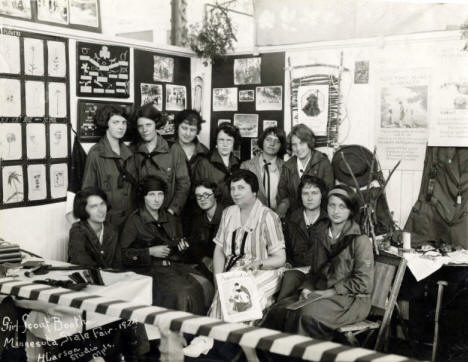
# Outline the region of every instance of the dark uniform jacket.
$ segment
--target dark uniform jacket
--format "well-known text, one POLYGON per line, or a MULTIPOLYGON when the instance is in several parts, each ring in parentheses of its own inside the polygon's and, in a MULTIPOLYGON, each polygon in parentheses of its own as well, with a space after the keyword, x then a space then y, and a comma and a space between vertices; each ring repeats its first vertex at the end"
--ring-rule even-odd
POLYGON ((197 166, 195 167, 192 181, 195 182, 203 180, 207 180, 216 183, 221 191, 221 195, 218 201, 224 204, 234 204, 230 195, 230 188, 228 182, 229 178, 234 171, 239 169, 240 165, 240 160, 231 153, 230 155, 228 168, 225 166, 222 159, 217 150, 215 150, 205 159, 201 159, 197 166))
POLYGON ((291 213, 286 222, 285 239, 286 237, 286 248, 288 260, 293 267, 298 267, 314 265, 317 263, 315 259, 323 260, 323 255, 321 258, 320 255, 324 250, 319 239, 322 238, 328 227, 328 219, 326 213, 322 211, 314 224, 307 227, 304 218, 304 208, 300 206, 300 208, 291 213))
POLYGON ((132 182, 122 175, 119 171, 116 161, 124 168, 132 155, 130 149, 123 143, 120 144, 120 156, 113 152, 106 135, 90 149, 87 156, 83 180, 82 188, 91 187, 97 187, 103 190, 106 194, 110 208, 107 214, 109 221, 118 228, 122 225, 133 208, 132 191, 132 182))
MULTIPOLYGON (((278 187, 277 202, 277 212, 286 214, 287 211, 292 212, 301 206, 299 202, 298 188, 300 181, 299 173, 297 169, 297 157, 293 156, 288 161, 284 163, 282 170, 278 187)), ((312 150, 311 157, 307 165, 303 175, 311 175, 321 178, 329 189, 334 185, 334 179, 332 166, 328 158, 325 154, 315 150, 312 150)))
POLYGON ((161 136, 157 135, 157 143, 155 149, 150 153, 144 143, 141 143, 132 147, 134 151, 134 155, 128 163, 128 171, 139 181, 144 177, 148 175, 155 175, 162 178, 167 184, 168 188, 164 202, 164 206, 179 214, 184 206, 190 191, 190 180, 187 165, 185 159, 185 154, 180 147, 170 149, 166 140, 161 136))
POLYGON ((73 224, 70 230, 68 251, 69 261, 73 264, 92 267, 107 268, 121 268, 121 252, 118 238, 118 234, 114 226, 108 223, 104 224, 103 242, 100 244, 98 237, 87 221, 78 221, 73 224))
POLYGON ((143 207, 133 212, 129 217, 123 229, 120 240, 122 251, 123 265, 132 268, 150 268, 150 265, 153 261, 149 253, 149 248, 153 246, 164 245, 175 248, 182 237, 182 227, 179 217, 172 215, 164 209, 159 209, 159 217, 157 221, 151 216, 147 210, 143 207))
POLYGON ((175 141, 171 146, 171 152, 180 152, 184 155, 188 170, 191 181, 194 170, 204 157, 206 159, 209 155, 209 150, 207 147, 197 140, 195 142, 195 150, 190 160, 188 159, 179 142, 175 141), (177 151, 172 149, 176 148, 177 151))

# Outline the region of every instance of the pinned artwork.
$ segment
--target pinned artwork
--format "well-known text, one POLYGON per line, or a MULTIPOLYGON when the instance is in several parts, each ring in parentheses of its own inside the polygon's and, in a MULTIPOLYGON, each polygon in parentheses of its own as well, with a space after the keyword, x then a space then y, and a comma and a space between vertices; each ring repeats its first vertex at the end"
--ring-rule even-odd
POLYGON ((149 103, 153 105, 157 110, 162 111, 163 109, 162 103, 163 99, 163 92, 162 85, 158 84, 142 83, 140 84, 141 98, 141 106, 149 103))
POLYGON ((64 83, 52 82, 48 84, 49 90, 48 88, 49 108, 49 116, 55 118, 63 118, 67 117, 67 101, 66 84, 64 83))
POLYGON ((22 158, 22 143, 21 124, 17 123, 0 123, 0 159, 5 160, 17 160, 22 158))
POLYGON ((68 6, 68 0, 55 0, 53 1, 37 1, 37 19, 40 21, 55 23, 60 24, 69 24, 68 13, 69 15, 68 6))
POLYGON ((254 94, 254 90, 240 90, 239 93, 239 102, 254 102, 255 99, 254 94))
POLYGON ((186 109, 186 87, 184 86, 166 84, 166 111, 180 111, 186 109))
POLYGON ((238 97, 237 87, 233 87, 229 88, 213 88, 213 111, 237 111, 238 107, 237 102, 237 95, 238 97))
POLYGON ((101 44, 77 42, 77 96, 84 96, 122 98, 129 98, 130 59, 130 50, 128 47, 114 46, 101 44))
POLYGON ((33 164, 27 166, 28 182, 28 201, 44 200, 47 196, 46 179, 46 166, 43 164, 33 164))
POLYGON ((50 167, 50 184, 51 196, 53 199, 66 197, 68 184, 68 169, 66 163, 59 164, 52 164, 50 167))
POLYGON ((54 77, 66 77, 66 56, 65 43, 56 41, 47 41, 48 55, 48 75, 54 77))
POLYGON ((88 27, 99 28, 99 11, 98 0, 70 0, 70 23, 72 24, 84 26, 88 27))
POLYGON ((318 84, 316 85, 299 86, 297 97, 298 109, 298 122, 303 123, 313 130, 314 133, 319 136, 326 136, 327 134, 328 117, 329 109, 329 84, 318 84))
POLYGON ((275 120, 264 120, 263 123, 263 130, 264 130, 271 127, 277 127, 278 122, 275 120))
POLYGON ((369 61, 356 61, 355 63, 354 76, 354 83, 357 84, 367 84, 369 81, 369 61))
POLYGON ((241 137, 245 137, 254 138, 258 137, 258 118, 259 118, 258 114, 234 114, 234 125, 238 127, 241 137))
POLYGON ((19 37, 2 34, 0 34, 0 50, 1 48, 0 57, 0 73, 19 74, 20 72, 20 39, 19 37))
POLYGON ((31 117, 45 117, 45 96, 44 83, 40 81, 25 81, 26 99, 26 116, 31 117))
POLYGON ((167 121, 164 127, 158 130, 159 134, 164 135, 172 135, 175 133, 175 129, 174 120, 175 116, 172 114, 168 115, 167 116, 167 121))
POLYGON ((3 167, 2 171, 3 203, 8 204, 22 202, 24 199, 24 189, 23 168, 19 164, 14 166, 7 166, 3 167))
POLYGON ((170 57, 167 57, 154 55, 153 58, 154 63, 153 66, 153 81, 168 82, 173 82, 174 68, 174 59, 170 57))
POLYGON ((0 108, 0 117, 17 117, 21 116, 21 85, 19 80, 13 79, 0 79, 0 104, 3 104, 0 108))
POLYGON ((66 158, 68 155, 68 130, 66 124, 59 124, 50 124, 49 134, 50 144, 50 157, 55 158, 66 158))
POLYGON ((273 110, 282 110, 282 86, 262 86, 260 87, 256 87, 256 111, 273 110))
POLYGON ((40 39, 24 38, 24 70, 26 75, 43 76, 44 74, 44 42, 40 39))
POLYGON ((234 60, 234 85, 257 84, 261 83, 261 57, 255 57, 253 58, 243 58, 234 60))
POLYGON ((28 0, 19 1, 17 0, 2 0, 0 8, 0 14, 27 19, 32 19, 31 6, 31 2, 28 0))
POLYGON ((29 159, 44 159, 46 156, 46 146, 45 125, 41 123, 31 123, 26 125, 26 135, 27 157, 29 159))

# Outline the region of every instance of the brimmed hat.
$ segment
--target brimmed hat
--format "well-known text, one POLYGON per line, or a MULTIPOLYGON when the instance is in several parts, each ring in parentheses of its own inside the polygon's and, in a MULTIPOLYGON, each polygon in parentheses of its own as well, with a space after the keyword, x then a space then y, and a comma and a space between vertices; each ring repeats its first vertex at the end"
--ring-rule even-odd
POLYGON ((373 154, 365 147, 358 145, 347 145, 339 148, 335 153, 332 160, 332 163, 335 179, 342 183, 346 184, 352 187, 356 187, 354 180, 346 164, 343 159, 342 153, 343 154, 353 173, 360 187, 367 186, 367 183, 377 178, 376 170, 378 169, 377 161, 374 161, 373 172, 372 179, 370 177, 373 154))

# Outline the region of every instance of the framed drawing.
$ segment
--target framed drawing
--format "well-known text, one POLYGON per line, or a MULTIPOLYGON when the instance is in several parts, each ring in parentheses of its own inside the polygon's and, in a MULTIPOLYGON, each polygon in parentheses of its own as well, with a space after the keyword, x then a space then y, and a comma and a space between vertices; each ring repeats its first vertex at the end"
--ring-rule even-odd
POLYGON ((24 176, 23 167, 20 165, 16 165, 12 166, 6 166, 2 168, 2 198, 3 204, 19 203, 24 201, 24 176))
POLYGON ((28 182, 28 201, 44 200, 47 196, 46 168, 45 164, 32 164, 27 166, 28 182))
POLYGON ((4 161, 11 160, 18 160, 22 158, 22 140, 21 123, 0 123, 0 159, 3 159, 4 161))

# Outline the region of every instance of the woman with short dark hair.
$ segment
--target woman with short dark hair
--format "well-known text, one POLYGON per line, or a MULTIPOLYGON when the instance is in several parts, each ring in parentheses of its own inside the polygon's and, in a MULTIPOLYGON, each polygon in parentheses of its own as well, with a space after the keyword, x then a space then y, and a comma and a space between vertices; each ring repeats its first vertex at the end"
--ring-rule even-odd
POLYGON ((280 217, 284 218, 287 214, 292 212, 299 207, 299 196, 297 192, 300 181, 303 175, 312 175, 321 178, 329 189, 334 183, 333 169, 327 155, 314 149, 315 145, 315 135, 312 130, 303 124, 297 124, 292 129, 288 137, 288 146, 293 155, 284 165, 280 178, 277 197, 278 205, 276 210, 280 217))
POLYGON ((233 153, 234 149, 240 142, 240 136, 239 129, 235 126, 228 122, 223 122, 218 127, 216 134, 216 148, 210 154, 208 158, 202 159, 194 169, 192 180, 194 182, 202 180, 208 180, 217 184, 221 192, 220 201, 225 204, 232 204, 232 199, 230 195, 228 184, 229 177, 235 170, 239 169, 240 161, 233 153))
POLYGON ((125 111, 120 107, 112 105, 105 105, 98 108, 95 115, 95 121, 97 125, 98 133, 103 135, 99 142, 92 146, 87 156, 82 185, 82 189, 89 187, 97 187, 103 190, 107 194, 108 203, 111 208, 108 214, 109 222, 118 228, 120 228, 133 208, 132 203, 132 183, 125 173, 127 163, 132 154, 130 150, 122 141, 127 129, 127 121, 125 111))
POLYGON ((74 201, 73 210, 74 216, 80 220, 72 225, 69 235, 69 252, 68 250, 69 261, 74 264, 92 267, 105 268, 120 268, 121 264, 120 249, 118 241, 118 234, 115 228, 110 224, 106 222, 106 218, 108 207, 106 194, 101 190, 97 188, 86 188, 76 194, 74 201))

